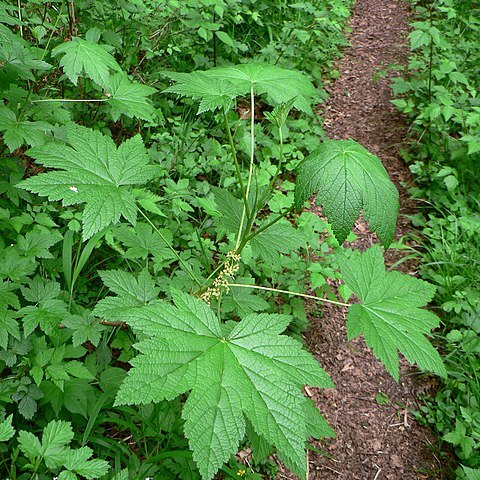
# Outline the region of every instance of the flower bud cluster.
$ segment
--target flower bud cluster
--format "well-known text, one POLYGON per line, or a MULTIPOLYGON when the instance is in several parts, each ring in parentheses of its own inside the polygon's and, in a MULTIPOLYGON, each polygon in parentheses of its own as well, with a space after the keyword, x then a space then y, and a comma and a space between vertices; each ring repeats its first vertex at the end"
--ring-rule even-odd
POLYGON ((239 269, 239 263, 241 256, 233 251, 229 251, 226 256, 226 260, 222 270, 221 270, 211 286, 199 297, 208 304, 210 304, 212 298, 219 298, 222 292, 228 294, 230 289, 228 285, 229 283, 229 278, 234 278, 239 269))

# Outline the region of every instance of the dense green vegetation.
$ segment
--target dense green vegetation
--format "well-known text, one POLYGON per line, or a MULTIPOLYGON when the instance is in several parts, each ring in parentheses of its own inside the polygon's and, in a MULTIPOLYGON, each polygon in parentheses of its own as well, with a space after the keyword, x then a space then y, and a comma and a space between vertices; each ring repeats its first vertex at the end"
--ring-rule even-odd
POLYGON ((326 98, 323 82, 336 75, 331 66, 345 44, 342 29, 349 14, 350 0, 300 2, 211 0, 156 2, 152 1, 32 2, 0 3, 0 130, 2 137, 0 220, 0 471, 3 479, 129 479, 212 478, 218 470, 224 478, 259 478, 275 475, 275 465, 268 458, 272 450, 290 468, 305 478, 307 439, 335 435, 316 408, 300 394, 304 384, 332 387, 331 379, 302 347, 298 334, 307 325, 302 296, 349 307, 347 328, 350 339, 361 335, 393 376, 398 379, 398 350, 422 369, 446 376, 441 358, 425 337, 439 322, 438 317, 421 308, 435 295, 432 285, 397 272, 386 272, 379 244, 362 254, 341 247, 361 209, 386 248, 396 227, 397 193, 378 159, 354 141, 328 142, 311 108, 326 98), (301 209, 314 193, 330 223, 301 209), (244 466, 232 455, 245 443, 253 448, 252 463, 244 466), (325 281, 329 277, 343 279, 339 299, 325 281), (353 292, 359 303, 348 304, 353 292))
POLYGON ((401 96, 393 102, 412 120, 412 146, 406 156, 417 185, 410 191, 426 205, 413 220, 420 229, 423 243, 421 275, 438 286, 434 302, 438 305, 443 322, 441 333, 449 375, 434 398, 428 399, 423 408, 425 421, 435 429, 446 447, 452 446, 464 468, 457 471, 458 478, 477 479, 480 475, 480 188, 478 168, 480 164, 480 53, 479 49, 480 29, 480 4, 474 1, 439 0, 415 3, 413 30, 409 37, 412 50, 407 77, 396 80, 393 87, 396 94, 401 96))

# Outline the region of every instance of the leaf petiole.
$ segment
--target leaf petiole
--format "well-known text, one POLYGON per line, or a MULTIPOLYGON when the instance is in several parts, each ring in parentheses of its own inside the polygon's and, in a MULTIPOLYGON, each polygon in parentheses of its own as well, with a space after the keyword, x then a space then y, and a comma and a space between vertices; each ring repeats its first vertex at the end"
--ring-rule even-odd
MULTIPOLYGON (((255 123, 255 115, 254 111, 255 105, 254 89, 252 83, 250 90, 250 108, 251 128, 250 149, 251 147, 250 158, 249 173, 245 195, 248 204, 248 199, 250 191, 253 173, 254 160, 255 156, 255 129, 254 131, 255 123)), ((242 232, 246 214, 246 210, 245 206, 244 206, 240 223, 236 244, 235 250, 237 250, 240 244, 242 236, 242 232)), ((248 226, 251 227, 255 213, 250 211, 250 215, 247 215, 248 226)), ((248 228, 244 235, 248 235, 248 228)))
POLYGON ((255 289, 266 291, 272 291, 270 292, 280 293, 297 296, 304 298, 312 299, 318 301, 331 304, 342 306, 350 307, 351 304, 326 299, 317 297, 313 295, 303 294, 301 293, 278 289, 273 288, 254 285, 245 284, 229 283, 228 286, 231 287, 237 287, 255 289))
POLYGON ((180 256, 160 231, 148 217, 140 208, 139 211, 144 218, 165 244, 168 247, 175 257, 183 267, 189 276, 196 282, 198 286, 202 288, 203 286, 199 279, 195 275, 191 270, 189 266, 180 256))

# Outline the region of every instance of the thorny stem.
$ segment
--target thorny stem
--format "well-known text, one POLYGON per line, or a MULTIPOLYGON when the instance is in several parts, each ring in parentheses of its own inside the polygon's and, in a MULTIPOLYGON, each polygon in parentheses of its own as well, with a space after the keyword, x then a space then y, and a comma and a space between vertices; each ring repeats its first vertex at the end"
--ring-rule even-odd
POLYGON ((189 266, 180 256, 160 231, 153 223, 143 211, 140 208, 139 211, 141 214, 165 244, 173 254, 175 257, 183 267, 187 273, 197 284, 201 289, 203 285, 195 275, 191 270, 189 266))
POLYGON ((274 219, 266 224, 260 227, 256 230, 247 236, 243 238, 243 239, 240 245, 237 249, 237 253, 240 253, 248 242, 259 234, 266 230, 275 224, 294 210, 294 206, 292 206, 280 214, 274 219))
POLYGON ((291 291, 272 288, 254 285, 244 284, 229 283, 228 286, 231 287, 237 287, 255 289, 274 292, 276 293, 280 293, 297 296, 304 298, 312 299, 318 301, 322 302, 336 305, 349 307, 351 304, 330 300, 321 298, 311 295, 294 292, 291 291))

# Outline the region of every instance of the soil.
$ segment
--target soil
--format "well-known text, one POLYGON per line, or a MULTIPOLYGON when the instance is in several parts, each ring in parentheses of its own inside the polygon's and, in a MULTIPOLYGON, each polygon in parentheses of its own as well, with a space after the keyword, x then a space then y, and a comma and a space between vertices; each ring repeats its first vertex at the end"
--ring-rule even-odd
MULTIPOLYGON (((310 349, 337 385, 335 390, 306 389, 306 393, 312 397, 338 435, 335 440, 313 444, 328 455, 322 455, 309 452, 309 479, 328 480, 388 480, 439 479, 441 466, 432 447, 435 440, 431 433, 416 422, 408 409, 417 409, 416 394, 432 387, 432 379, 419 373, 402 359, 400 383, 396 383, 366 347, 363 339, 347 341, 345 325, 345 311, 326 307, 321 318, 310 317, 311 328, 304 336, 310 349)), ((405 64, 408 53, 407 41, 409 12, 408 4, 400 0, 357 0, 351 23, 350 45, 337 67, 341 75, 331 88, 329 101, 321 114, 325 117, 325 129, 329 138, 340 139, 353 138, 381 159, 400 192, 401 207, 396 235, 396 240, 408 233, 412 228, 405 214, 413 212, 416 207, 403 186, 411 182, 408 169, 399 157, 399 150, 405 142, 407 127, 391 103, 390 78, 374 78, 374 74, 390 64, 405 64)), ((353 246, 363 250, 379 240, 368 232, 368 226, 360 219, 354 228, 358 237, 353 246)), ((416 274, 415 261, 401 262, 398 268, 405 273, 416 274)), ((398 254, 387 254, 387 264, 393 264, 398 258, 398 254)), ((277 478, 296 478, 283 470, 277 478)))

